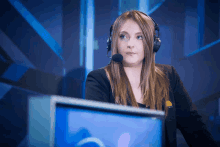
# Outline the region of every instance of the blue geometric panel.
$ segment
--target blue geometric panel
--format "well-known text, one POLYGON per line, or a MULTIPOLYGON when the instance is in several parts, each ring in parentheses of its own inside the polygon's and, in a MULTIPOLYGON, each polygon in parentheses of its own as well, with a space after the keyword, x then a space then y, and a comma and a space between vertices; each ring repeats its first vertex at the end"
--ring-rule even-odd
POLYGON ((146 13, 148 15, 152 14, 155 10, 159 8, 165 1, 166 0, 139 0, 139 10, 146 13))
POLYGON ((14 7, 23 17, 33 28, 39 35, 57 55, 58 56, 59 56, 62 61, 63 59, 62 55, 61 57, 62 52, 62 48, 60 46, 47 31, 35 18, 22 4, 19 0, 9 0, 9 1, 14 7))
MULTIPOLYGON (((4 1, 4 5, 0 5, 0 23, 0 28, 3 33, 11 40, 16 47, 18 52, 19 52, 25 56, 30 62, 28 63, 32 63, 36 68, 36 69, 44 71, 48 73, 54 73, 52 74, 62 75, 63 65, 63 61, 48 44, 36 30, 14 7, 9 1, 4 1)), ((8 48, 9 45, 5 46, 7 47, 2 47, 6 54, 12 58, 10 59, 14 61, 16 60, 15 64, 21 64, 21 61, 26 61, 22 64, 26 66, 27 60, 23 60, 21 59, 23 58, 16 54, 16 57, 11 57, 12 53, 15 53, 12 48, 8 48), (9 52, 7 51, 10 50, 9 52)))
POLYGON ((0 53, 0 60, 4 62, 6 62, 6 60, 0 53))
POLYGON ((28 145, 28 135, 26 135, 22 141, 21 141, 17 147, 27 147, 28 145))
MULTIPOLYGON (((19 49, 9 37, 0 29, 0 45, 4 51, 11 59, 12 60, 17 64, 23 65, 28 67, 36 69, 34 68, 36 68, 31 62, 19 49)), ((1 56, 0 57, 2 60, 1 56)))
POLYGON ((204 30, 205 22, 205 0, 199 0, 198 3, 197 13, 198 17, 198 42, 199 48, 203 46, 204 42, 204 37, 203 39, 204 33, 205 28, 204 30))
POLYGON ((0 101, 2 97, 3 98, 5 94, 9 91, 11 91, 9 90, 13 87, 11 85, 5 84, 0 82, 0 101))
POLYGON ((198 53, 204 50, 208 49, 213 46, 219 43, 220 43, 220 39, 217 40, 211 43, 206 45, 206 46, 200 48, 188 54, 187 57, 193 56, 193 55, 198 53))
POLYGON ((85 62, 86 69, 85 78, 86 78, 88 73, 93 70, 94 66, 93 64, 94 58, 94 50, 93 48, 94 44, 93 40, 94 36, 94 11, 95 13, 94 8, 94 2, 93 0, 89 1, 91 0, 87 1, 87 20, 86 37, 87 37, 86 42, 86 50, 85 59, 86 57, 85 62))
MULTIPOLYGON (((0 137, 0 146, 3 147, 17 147, 20 143, 20 147, 23 145, 22 141, 23 139, 25 143, 25 136, 27 135, 28 129, 27 131, 28 117, 28 100, 30 95, 34 96, 35 95, 40 95, 40 94, 33 91, 28 90, 14 86, 11 87, 11 88, 4 96, 0 101, 0 109, 1 107, 0 116, 0 132, 1 130, 0 137)), ((28 144, 26 144, 22 147, 28 147, 28 144)), ((1 89, 2 85, 0 88, 1 89)))
POLYGON ((28 67, 23 66, 15 64, 11 64, 9 68, 7 70, 2 76, 2 78, 4 78, 12 81, 17 82, 28 69, 28 67))

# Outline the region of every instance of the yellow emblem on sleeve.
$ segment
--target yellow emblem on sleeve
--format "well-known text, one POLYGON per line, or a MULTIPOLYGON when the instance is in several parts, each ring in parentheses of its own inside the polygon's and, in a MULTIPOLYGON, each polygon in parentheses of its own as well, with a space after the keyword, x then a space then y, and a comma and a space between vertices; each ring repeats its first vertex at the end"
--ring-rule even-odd
POLYGON ((166 101, 166 106, 168 107, 172 106, 172 103, 170 101, 166 101))

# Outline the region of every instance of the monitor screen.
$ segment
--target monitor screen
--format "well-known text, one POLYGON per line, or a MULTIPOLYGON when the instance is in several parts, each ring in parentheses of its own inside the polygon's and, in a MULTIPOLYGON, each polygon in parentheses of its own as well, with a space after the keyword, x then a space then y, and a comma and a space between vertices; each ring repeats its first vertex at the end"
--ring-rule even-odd
POLYGON ((54 142, 56 147, 87 147, 85 146, 94 147, 151 147, 158 147, 162 146, 162 120, 158 118, 148 115, 140 115, 132 113, 123 113, 119 111, 115 111, 96 109, 92 109, 88 107, 81 107, 73 106, 69 107, 68 105, 60 104, 56 104, 55 121, 55 138, 54 142))

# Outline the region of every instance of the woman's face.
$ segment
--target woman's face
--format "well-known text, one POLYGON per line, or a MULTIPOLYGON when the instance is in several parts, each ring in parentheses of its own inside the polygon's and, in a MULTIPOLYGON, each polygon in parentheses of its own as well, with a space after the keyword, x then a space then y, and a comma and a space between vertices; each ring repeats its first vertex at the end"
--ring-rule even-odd
POLYGON ((126 20, 124 24, 121 26, 119 35, 118 40, 118 51, 123 57, 123 62, 122 60, 123 66, 128 67, 142 65, 142 64, 144 57, 143 37, 143 36, 142 32, 139 26, 135 21, 129 19, 127 20, 126 20), (130 54, 130 52, 132 53, 134 54, 130 54))

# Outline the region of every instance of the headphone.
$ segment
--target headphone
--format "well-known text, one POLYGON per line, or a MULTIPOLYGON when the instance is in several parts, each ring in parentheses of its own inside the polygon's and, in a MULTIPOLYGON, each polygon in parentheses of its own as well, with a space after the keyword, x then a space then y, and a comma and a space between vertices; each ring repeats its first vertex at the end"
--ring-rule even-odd
MULTIPOLYGON (((143 14, 149 18, 154 22, 155 31, 158 31, 158 36, 154 35, 154 41, 153 52, 155 53, 159 50, 161 43, 161 41, 159 37, 159 29, 158 24, 154 21, 155 20, 146 14, 140 11, 139 12, 143 14)), ((110 36, 108 37, 107 44, 107 55, 108 57, 108 52, 111 51, 111 47, 112 37, 112 33, 113 25, 111 25, 110 30, 110 36)))

